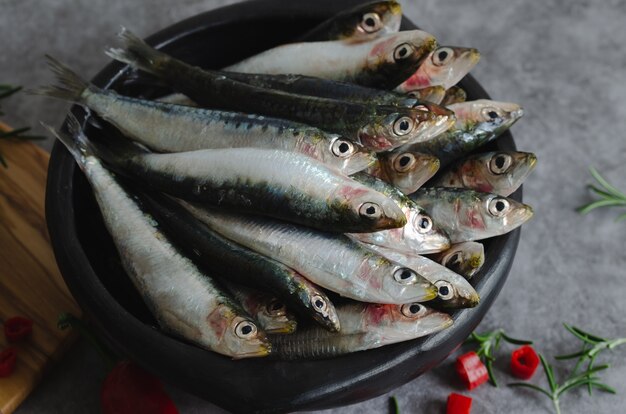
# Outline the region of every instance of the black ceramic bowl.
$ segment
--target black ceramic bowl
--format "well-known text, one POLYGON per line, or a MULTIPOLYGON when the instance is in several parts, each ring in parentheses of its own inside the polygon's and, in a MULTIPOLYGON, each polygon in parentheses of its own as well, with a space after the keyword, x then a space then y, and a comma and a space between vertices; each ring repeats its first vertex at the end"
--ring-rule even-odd
MULTIPOLYGON (((453 327, 426 338, 326 360, 288 362, 275 360, 253 359, 236 361, 201 349, 161 332, 123 270, 111 239, 105 228, 88 184, 69 153, 58 142, 52 153, 48 176, 46 209, 49 231, 59 267, 72 293, 84 311, 91 317, 99 332, 112 347, 149 370, 188 391, 234 412, 277 412, 325 408, 353 403, 375 397, 411 380, 440 363, 472 332, 494 301, 507 277, 519 241, 519 230, 486 242, 486 264, 472 282, 483 299, 477 308, 455 312, 453 327)), ((148 38, 149 43, 179 58, 196 65, 212 68, 219 68, 276 45, 288 42, 338 11, 354 6, 359 0, 318 0, 310 2, 271 0, 257 0, 219 9, 196 16, 168 28, 148 38)), ((151 97, 162 92, 144 82, 128 81, 129 72, 122 64, 112 63, 96 76, 94 83, 103 87, 110 87, 126 94, 151 97)), ((489 97, 472 77, 468 76, 461 83, 471 100, 489 97)), ((515 150, 511 134, 506 133, 491 145, 491 149, 515 150)), ((404 19, 402 30, 416 28, 411 22, 404 19)), ((521 200, 521 190, 514 197, 521 200)))

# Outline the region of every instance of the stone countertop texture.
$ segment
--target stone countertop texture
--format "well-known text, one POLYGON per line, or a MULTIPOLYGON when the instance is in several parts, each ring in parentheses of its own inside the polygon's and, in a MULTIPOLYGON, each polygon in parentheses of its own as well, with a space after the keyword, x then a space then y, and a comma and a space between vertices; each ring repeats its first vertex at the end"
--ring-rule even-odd
MULTIPOLYGON (((472 72, 494 99, 522 103, 526 116, 512 128, 519 149, 536 153, 540 162, 524 187, 524 200, 535 208, 535 218, 525 225, 514 265, 503 291, 480 326, 479 331, 503 327, 513 336, 534 339, 536 348, 547 356, 576 351, 579 345, 560 325, 563 321, 609 337, 626 336, 626 252, 626 222, 616 223, 617 211, 601 210, 583 217, 573 210, 591 199, 585 185, 591 182, 587 167, 594 165, 616 186, 626 191, 626 1, 557 0, 504 2, 496 0, 402 1, 406 15, 421 27, 437 36, 441 44, 477 47, 483 59, 472 72)), ((226 0, 136 1, 0 0, 0 81, 31 87, 51 82, 51 76, 43 60, 44 53, 50 53, 89 78, 109 61, 101 51, 115 42, 114 36, 121 24, 144 36, 195 14, 231 3, 226 0)), ((99 386, 105 372, 94 350, 80 342, 48 374, 16 413, 99 413, 99 386)), ((463 391, 454 376, 451 357, 435 370, 379 398, 323 413, 387 413, 389 395, 396 395, 402 413, 443 413, 447 394, 463 391)), ((626 347, 600 358, 613 366, 601 378, 618 390, 617 396, 596 392, 591 398, 583 388, 565 395, 562 402, 562 413, 622 413, 626 404, 626 347)), ((473 413, 552 413, 550 400, 534 392, 485 385, 467 394, 474 399, 473 413)), ((5 121, 15 126, 36 125, 40 121, 59 126, 69 105, 22 94, 5 102, 5 121)), ((221 409, 175 388, 167 386, 181 413, 223 413, 221 409)), ((504 344, 496 368, 501 384, 513 380, 507 373, 508 355, 513 348, 504 344)), ((546 386, 541 370, 532 382, 546 386)), ((42 144, 50 150, 51 140, 42 144)))

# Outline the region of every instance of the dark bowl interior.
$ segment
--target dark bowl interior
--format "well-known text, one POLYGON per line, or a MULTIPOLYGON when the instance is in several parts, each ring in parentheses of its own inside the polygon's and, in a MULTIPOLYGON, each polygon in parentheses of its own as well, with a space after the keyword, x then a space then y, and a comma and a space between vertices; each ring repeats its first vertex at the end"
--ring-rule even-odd
MULTIPOLYGON (((114 349, 179 387, 235 412, 277 412, 325 408, 353 403, 375 397, 411 380, 438 364, 457 348, 479 323, 498 294, 507 277, 519 240, 519 230, 485 242, 486 262, 483 269, 472 281, 482 299, 478 308, 454 312, 454 327, 429 337, 326 360, 313 361, 245 360, 235 361, 201 349, 161 332, 122 268, 118 255, 104 224, 88 183, 67 151, 57 143, 52 151, 47 188, 46 210, 49 230, 57 261, 67 284, 84 311, 90 316, 98 331, 114 349)), ((362 2, 358 0, 318 0, 314 2, 286 2, 278 0, 258 0, 238 4, 201 14, 170 27, 148 38, 149 43, 189 63, 208 68, 220 68, 245 57, 295 38, 332 14, 362 2)), ((94 83, 133 96, 154 97, 164 93, 164 89, 150 85, 145 75, 133 76, 123 64, 111 63, 96 76, 94 83)), ((470 99, 488 98, 487 94, 470 75, 461 82, 470 99)), ((507 132, 487 149, 515 150, 511 134, 507 132)), ((402 30, 416 28, 411 22, 404 18, 402 30)), ((513 197, 521 201, 521 189, 513 197)))

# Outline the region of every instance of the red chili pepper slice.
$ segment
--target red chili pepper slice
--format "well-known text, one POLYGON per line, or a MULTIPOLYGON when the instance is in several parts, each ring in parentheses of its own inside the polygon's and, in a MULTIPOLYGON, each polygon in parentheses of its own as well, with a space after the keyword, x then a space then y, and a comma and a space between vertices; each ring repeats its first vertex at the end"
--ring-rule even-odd
POLYGON ((9 347, 0 352, 0 377, 7 377, 11 375, 14 371, 17 359, 17 349, 13 347, 9 347))
POLYGON ((33 321, 27 318, 19 316, 10 318, 4 322, 4 333, 7 341, 12 342, 17 342, 29 336, 32 331, 33 321))
POLYGON ((485 366, 475 352, 472 351, 458 357, 456 363, 456 371, 468 389, 471 390, 486 382, 488 379, 488 372, 485 366))
POLYGON ((515 377, 526 380, 530 379, 534 374, 540 362, 539 357, 531 346, 525 345, 513 351, 510 364, 512 373, 515 377))
POLYGON ((448 396, 447 403, 446 414, 470 414, 472 402, 472 398, 463 395, 452 393, 448 396))
POLYGON ((138 413, 153 414, 178 414, 176 407, 165 391, 160 380, 137 365, 129 361, 120 361, 111 371, 105 379, 101 389, 101 405, 105 414, 134 414, 138 413))

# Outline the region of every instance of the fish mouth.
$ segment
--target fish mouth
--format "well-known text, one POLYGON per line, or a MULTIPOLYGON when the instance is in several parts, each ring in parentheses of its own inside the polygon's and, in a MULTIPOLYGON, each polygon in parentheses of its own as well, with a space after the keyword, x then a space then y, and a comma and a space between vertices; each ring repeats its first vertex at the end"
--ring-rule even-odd
POLYGON ((401 15, 402 13, 402 8, 401 4, 395 1, 390 1, 389 4, 389 11, 394 15, 401 15))
POLYGON ((341 327, 339 319, 336 314, 328 315, 324 315, 320 313, 317 313, 314 318, 317 321, 326 329, 331 332, 340 332, 341 327))
POLYGON ((266 343, 261 345, 259 350, 245 353, 239 353, 235 356, 232 357, 233 360, 237 360, 246 358, 250 358, 263 357, 270 355, 272 350, 272 347, 270 343, 266 343))
POLYGON ((271 328, 273 327, 266 327, 264 331, 268 334, 289 334, 295 332, 297 327, 297 322, 295 321, 290 321, 288 322, 278 326, 271 328))

